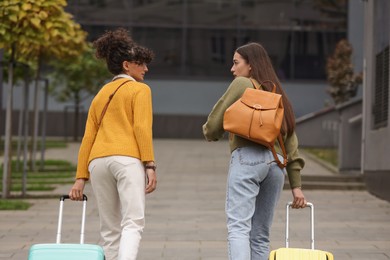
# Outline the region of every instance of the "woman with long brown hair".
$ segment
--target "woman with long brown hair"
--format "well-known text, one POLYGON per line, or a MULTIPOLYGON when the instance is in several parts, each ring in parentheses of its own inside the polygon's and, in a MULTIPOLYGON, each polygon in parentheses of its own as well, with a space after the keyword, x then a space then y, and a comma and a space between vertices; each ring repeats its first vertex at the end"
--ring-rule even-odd
MULTIPOLYGON (((285 173, 287 172, 293 196, 293 208, 304 208, 307 204, 301 188, 301 181, 300 172, 304 166, 304 161, 298 154, 298 141, 295 132, 295 119, 292 107, 273 68, 271 61, 265 49, 259 43, 249 43, 236 49, 233 58, 233 64, 231 71, 235 78, 224 94, 215 105, 209 115, 207 121, 203 126, 204 137, 209 141, 217 141, 224 136, 223 117, 227 108, 241 97, 246 88, 253 88, 252 79, 264 90, 270 90, 270 86, 260 83, 270 80, 276 84, 276 92, 282 95, 285 112, 281 132, 283 137, 288 159, 288 163, 285 169, 281 169, 274 161, 273 153, 264 146, 235 135, 229 135, 229 141, 231 156, 227 183, 226 202, 226 211, 228 234, 228 252, 230 260, 267 260, 269 253, 269 235, 275 208, 284 185, 285 173)), ((279 159, 283 161, 279 144, 276 142, 275 146, 279 159)))

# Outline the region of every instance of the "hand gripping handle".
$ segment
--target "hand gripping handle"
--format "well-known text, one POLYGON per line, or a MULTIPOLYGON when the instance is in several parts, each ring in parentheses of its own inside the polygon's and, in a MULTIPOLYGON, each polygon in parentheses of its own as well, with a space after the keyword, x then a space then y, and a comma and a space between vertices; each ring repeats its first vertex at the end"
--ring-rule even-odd
MULTIPOLYGON (((59 244, 61 243, 61 232, 62 228, 63 210, 64 201, 71 198, 67 195, 64 195, 60 197, 60 205, 59 209, 58 226, 57 230, 56 243, 59 244)), ((84 193, 83 195, 83 200, 82 219, 81 225, 80 240, 80 244, 84 244, 84 239, 85 235, 84 233, 85 227, 86 211, 87 197, 84 193)))

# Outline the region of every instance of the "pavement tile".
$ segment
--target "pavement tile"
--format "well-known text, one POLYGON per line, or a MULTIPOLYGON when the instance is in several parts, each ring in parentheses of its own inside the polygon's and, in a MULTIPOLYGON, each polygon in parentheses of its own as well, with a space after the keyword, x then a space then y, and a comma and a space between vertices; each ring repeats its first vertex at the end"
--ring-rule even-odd
MULTIPOLYGON (((211 143, 202 140, 158 139, 155 143, 156 160, 158 164, 158 188, 154 193, 147 195, 146 206, 146 224, 139 252, 139 260, 161 259, 168 260, 218 260, 227 259, 227 235, 224 212, 226 179, 229 160, 229 150, 227 141, 211 143)), ((314 204, 315 216, 315 248, 334 253, 335 259, 379 259, 390 259, 390 203, 379 199, 365 191, 327 190, 306 190, 305 197, 314 204)), ((0 211, 0 259, 27 259, 29 247, 37 243, 54 243, 57 229, 59 199, 28 199, 33 205, 28 211, 0 211)), ((310 248, 309 221, 309 209, 304 210, 292 210, 291 215, 290 245, 295 247, 310 248)), ((271 232, 271 250, 285 246, 285 204, 292 199, 291 191, 283 190, 275 213, 273 226, 271 232)), ((63 242, 77 243, 79 239, 81 208, 79 203, 66 201, 64 211, 65 217, 63 227, 63 242)), ((88 197, 86 233, 86 243, 101 244, 98 213, 92 190, 88 183, 86 190, 88 197)), ((73 163, 77 162, 78 143, 70 143, 67 149, 52 149, 47 151, 46 159, 67 159, 73 163)), ((335 175, 306 157, 307 163, 302 175, 335 175)), ((65 194, 69 191, 71 184, 57 187, 53 194, 65 194)))

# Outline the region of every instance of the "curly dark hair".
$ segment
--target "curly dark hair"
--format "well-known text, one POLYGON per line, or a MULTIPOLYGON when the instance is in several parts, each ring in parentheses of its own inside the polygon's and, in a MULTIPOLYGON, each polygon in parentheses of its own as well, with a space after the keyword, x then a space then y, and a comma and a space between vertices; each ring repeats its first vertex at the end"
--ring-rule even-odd
POLYGON ((98 59, 103 59, 106 61, 107 67, 110 72, 115 75, 123 73, 123 69, 122 65, 124 61, 134 62, 138 64, 142 64, 144 63, 148 64, 152 61, 154 57, 154 53, 149 49, 145 47, 139 45, 130 37, 129 33, 125 28, 119 28, 113 31, 106 31, 103 35, 93 42, 93 46, 96 50, 95 55, 98 59))

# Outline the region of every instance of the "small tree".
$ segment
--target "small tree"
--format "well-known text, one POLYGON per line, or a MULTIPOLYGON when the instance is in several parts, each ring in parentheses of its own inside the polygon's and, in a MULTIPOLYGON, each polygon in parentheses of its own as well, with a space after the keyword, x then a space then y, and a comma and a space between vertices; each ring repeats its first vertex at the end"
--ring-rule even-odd
POLYGON ((86 42, 85 40, 87 33, 81 29, 80 25, 75 22, 70 14, 65 12, 62 7, 60 8, 55 4, 49 8, 46 0, 35 0, 36 3, 40 1, 44 8, 48 9, 45 15, 39 15, 42 19, 34 23, 35 28, 40 31, 44 41, 37 42, 30 46, 21 46, 21 51, 24 58, 35 61, 36 67, 34 95, 34 116, 32 122, 32 145, 30 151, 30 169, 35 170, 35 162, 37 146, 38 128, 39 117, 38 114, 38 82, 41 78, 41 72, 42 64, 55 60, 60 63, 64 59, 70 59, 78 57, 86 47, 86 42))
POLYGON ((3 164, 3 188, 2 197, 5 198, 10 195, 11 175, 11 156, 12 124, 13 90, 14 68, 17 61, 19 61, 19 56, 20 44, 23 44, 27 46, 40 41, 41 37, 33 25, 37 20, 39 16, 35 7, 29 1, 27 2, 15 0, 11 0, 7 1, 0 1, 0 48, 4 48, 9 54, 8 67, 7 101, 5 125, 4 163, 3 164))
POLYGON ((58 100, 63 102, 68 101, 73 101, 75 106, 74 115, 73 141, 77 141, 79 126, 79 118, 80 110, 79 112, 80 105, 83 100, 83 94, 86 95, 95 94, 106 80, 109 79, 110 75, 103 62, 95 58, 91 44, 88 44, 88 46, 83 53, 76 58, 53 64, 55 71, 53 74, 54 79, 53 86, 55 86, 52 91, 53 95, 57 97, 58 100))
POLYGON ((347 101, 356 95, 359 84, 361 84, 362 80, 362 73, 355 74, 353 70, 353 66, 351 60, 352 52, 353 52, 351 44, 347 40, 343 39, 337 44, 333 55, 328 58, 326 67, 327 73, 327 79, 330 86, 328 87, 327 91, 334 101, 336 105, 347 101))
MULTIPOLYGON (((17 61, 30 64, 36 71, 36 83, 39 79, 41 65, 45 58, 62 57, 69 55, 76 56, 83 47, 85 40, 86 33, 81 30, 79 25, 73 21, 71 15, 63 11, 66 4, 66 0, 27 0, 23 1, 15 0, 9 0, 5 1, 0 1, 0 48, 4 48, 9 53, 8 70, 7 103, 5 129, 4 163, 3 178, 3 199, 9 195, 11 168, 10 169, 12 129, 12 110, 14 67, 17 61)), ((34 147, 35 145, 35 140, 36 131, 34 131, 33 138, 34 147)), ((32 125, 37 125, 35 118, 32 125)), ((34 110, 38 111, 36 105, 34 110)), ((37 91, 37 83, 35 89, 37 91)), ((32 156, 34 160, 36 156, 32 156)))

